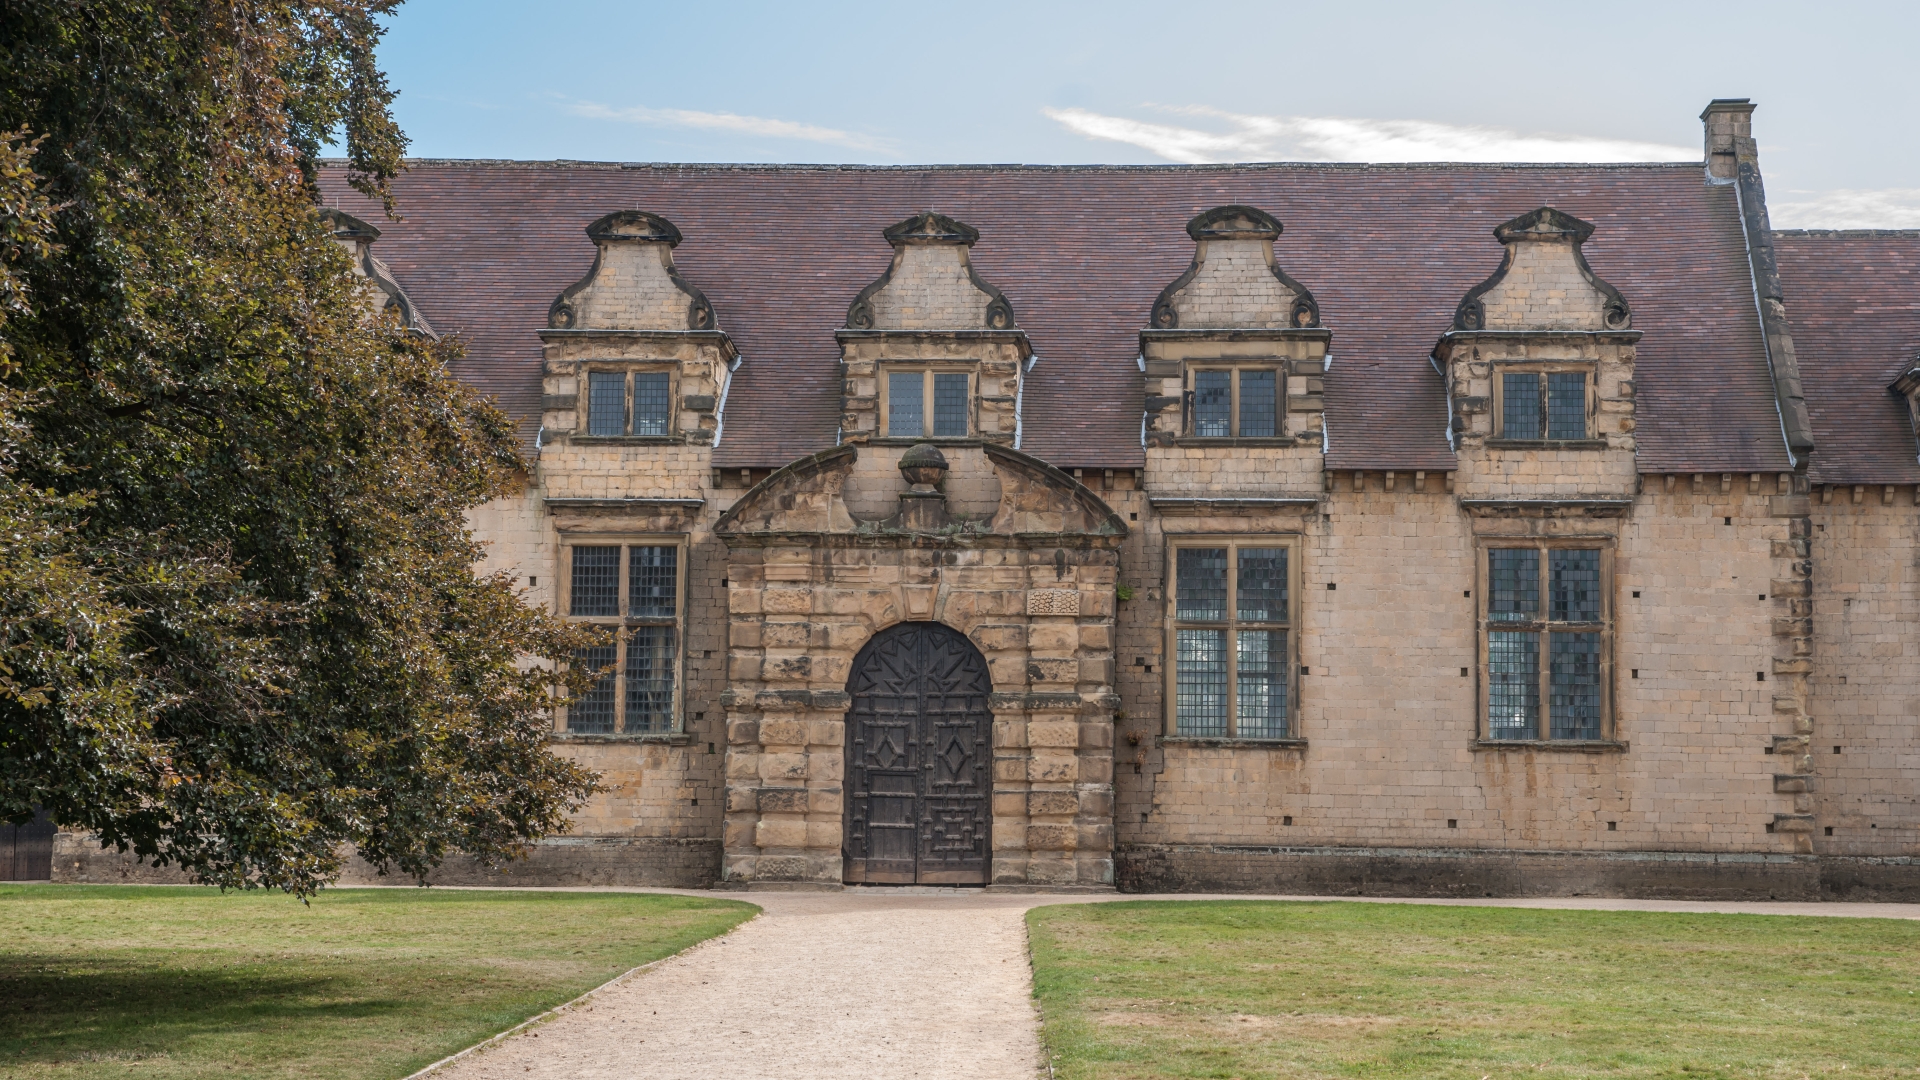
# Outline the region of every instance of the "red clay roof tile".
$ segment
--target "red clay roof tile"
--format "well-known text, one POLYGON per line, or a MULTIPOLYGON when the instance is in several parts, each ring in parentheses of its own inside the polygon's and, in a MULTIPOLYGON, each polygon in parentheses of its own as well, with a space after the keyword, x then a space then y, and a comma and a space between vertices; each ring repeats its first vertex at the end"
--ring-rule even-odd
POLYGON ((1890 383, 1920 359, 1920 231, 1781 231, 1774 234, 1780 274, 1815 441, 1808 477, 1817 484, 1920 484, 1915 436, 1903 401, 1887 389, 1890 383))
MULTIPOLYGON (((718 467, 771 467, 834 444, 841 391, 834 334, 855 294, 886 268, 891 253, 880 228, 926 208, 964 220, 982 233, 972 257, 981 274, 1004 291, 1041 359, 1025 391, 1023 448, 1064 467, 1138 467, 1141 463, 1138 339, 1158 290, 1184 270, 1194 250, 1183 226, 1199 210, 1234 202, 1260 207, 1286 225, 1275 249, 1280 266, 1314 292, 1334 342, 1326 387, 1329 469, 1450 469, 1443 389, 1427 358, 1462 295, 1499 265, 1494 225, 1547 204, 1597 225, 1585 249, 1593 270, 1627 295, 1639 330, 1639 453, 1643 471, 1768 471, 1787 468, 1732 189, 1704 184, 1700 166, 1280 165, 1125 167, 790 167, 419 161, 394 184, 403 221, 386 223, 378 252, 436 327, 468 343, 459 372, 529 423, 538 416, 541 328, 549 301, 589 267, 594 249, 580 230, 610 209, 641 208, 671 219, 686 237, 675 256, 683 275, 704 291, 747 360, 729 397, 718 467)), ((329 201, 364 217, 373 212, 333 168, 322 176, 329 201)))

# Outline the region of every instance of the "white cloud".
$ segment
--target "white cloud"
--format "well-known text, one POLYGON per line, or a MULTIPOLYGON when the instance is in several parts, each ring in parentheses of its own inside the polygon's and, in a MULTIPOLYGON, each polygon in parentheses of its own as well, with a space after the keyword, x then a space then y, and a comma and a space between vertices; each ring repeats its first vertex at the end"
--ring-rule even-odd
POLYGON ((1886 189, 1838 189, 1824 192, 1792 191, 1769 200, 1769 216, 1775 228, 1828 228, 1832 229, 1879 228, 1920 228, 1920 188, 1890 188, 1886 189))
POLYGON ((1657 143, 1554 134, 1525 134, 1504 128, 1452 125, 1426 121, 1241 115, 1200 107, 1165 110, 1213 120, 1225 130, 1205 130, 1104 115, 1077 108, 1042 110, 1045 115, 1080 135, 1138 146, 1168 160, 1183 163, 1292 160, 1299 161, 1508 161, 1559 162, 1700 161, 1702 150, 1657 143))
POLYGON ((891 152, 892 142, 851 132, 792 121, 735 114, 637 106, 617 107, 591 102, 567 102, 565 109, 576 116, 652 126, 716 130, 773 138, 835 145, 851 149, 883 153, 891 152))

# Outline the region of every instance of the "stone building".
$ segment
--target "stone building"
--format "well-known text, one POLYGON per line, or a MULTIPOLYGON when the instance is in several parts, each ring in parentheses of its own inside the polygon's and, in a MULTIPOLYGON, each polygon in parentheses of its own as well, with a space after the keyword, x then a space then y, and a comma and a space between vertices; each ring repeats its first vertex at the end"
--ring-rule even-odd
POLYGON ((326 177, 340 228, 383 297, 467 344, 459 372, 522 420, 530 464, 523 493, 476 511, 473 523, 535 603, 620 630, 618 644, 572 660, 609 671, 599 690, 554 718, 554 748, 602 773, 605 789, 561 837, 505 872, 510 880, 799 888, 859 883, 1445 894, 1599 893, 1800 898, 1920 896, 1920 234, 1771 231, 1745 100, 1707 106, 1704 162, 1689 164, 864 168, 420 161, 395 184, 403 220, 382 224, 336 174, 326 177))

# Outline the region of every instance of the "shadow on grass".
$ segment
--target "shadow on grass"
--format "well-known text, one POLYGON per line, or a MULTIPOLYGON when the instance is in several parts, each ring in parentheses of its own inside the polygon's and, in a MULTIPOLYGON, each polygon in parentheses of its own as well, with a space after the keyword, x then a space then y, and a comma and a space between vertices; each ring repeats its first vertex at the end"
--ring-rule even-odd
POLYGON ((262 967, 156 969, 133 964, 30 954, 10 956, 0 968, 0 1061, 18 1063, 102 1060, 161 1055, 207 1036, 276 1027, 380 1018, 404 1011, 406 1002, 355 994, 373 988, 343 969, 294 977, 262 967))

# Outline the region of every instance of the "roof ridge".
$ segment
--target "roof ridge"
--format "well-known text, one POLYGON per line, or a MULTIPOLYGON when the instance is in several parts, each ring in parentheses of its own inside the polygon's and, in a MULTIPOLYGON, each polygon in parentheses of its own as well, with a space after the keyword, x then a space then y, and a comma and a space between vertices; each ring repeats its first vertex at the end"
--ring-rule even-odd
MULTIPOLYGON (((405 159, 407 166, 463 166, 529 169, 544 168, 573 168, 619 170, 747 172, 937 172, 970 173, 992 172, 1145 173, 1162 172, 1177 173, 1242 171, 1355 171, 1532 170, 1700 170, 1700 162, 1622 162, 1600 163, 1560 162, 1257 162, 1186 164, 1078 164, 962 163, 892 165, 813 163, 751 163, 627 162, 566 159, 508 159, 418 157, 405 159)), ((317 161, 328 168, 348 165, 346 158, 322 157, 317 161)))
POLYGON ((1843 239, 1868 238, 1901 238, 1920 239, 1920 229, 1777 229, 1772 232, 1776 237, 1809 237, 1843 239))

